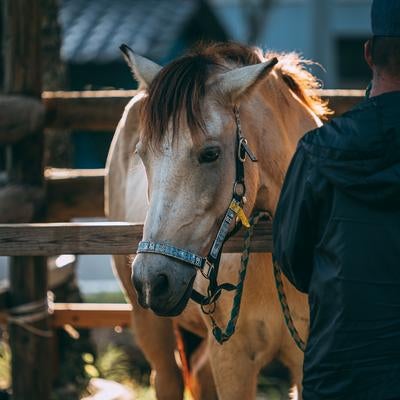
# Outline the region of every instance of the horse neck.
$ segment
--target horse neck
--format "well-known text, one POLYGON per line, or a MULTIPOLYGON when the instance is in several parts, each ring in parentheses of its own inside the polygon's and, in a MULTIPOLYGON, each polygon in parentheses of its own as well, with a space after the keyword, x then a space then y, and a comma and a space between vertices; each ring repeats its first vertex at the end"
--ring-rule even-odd
POLYGON ((257 99, 249 108, 253 116, 253 123, 249 130, 252 136, 251 140, 259 158, 257 165, 258 174, 252 178, 259 182, 254 182, 258 187, 254 206, 259 209, 266 209, 274 212, 278 200, 281 187, 289 164, 300 138, 307 132, 321 125, 321 121, 313 111, 306 105, 282 82, 273 82, 261 90, 257 99))

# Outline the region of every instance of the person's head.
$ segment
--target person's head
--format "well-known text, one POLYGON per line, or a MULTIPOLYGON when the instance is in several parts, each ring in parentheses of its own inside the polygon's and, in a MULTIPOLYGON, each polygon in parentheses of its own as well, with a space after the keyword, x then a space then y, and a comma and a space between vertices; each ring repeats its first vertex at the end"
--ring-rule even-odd
POLYGON ((373 37, 365 44, 365 59, 373 71, 374 75, 383 75, 396 80, 400 80, 400 0, 374 0, 372 5, 371 16, 372 29, 373 37))

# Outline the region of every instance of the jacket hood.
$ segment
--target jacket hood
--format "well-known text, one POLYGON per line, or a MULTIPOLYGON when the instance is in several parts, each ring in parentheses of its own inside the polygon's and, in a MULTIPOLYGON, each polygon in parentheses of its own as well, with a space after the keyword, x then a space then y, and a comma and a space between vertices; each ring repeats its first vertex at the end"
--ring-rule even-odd
POLYGON ((400 92, 391 92, 366 100, 349 112, 318 129, 311 132, 304 136, 299 145, 304 147, 317 171, 321 174, 333 185, 352 197, 375 206, 384 207, 400 207, 400 92))

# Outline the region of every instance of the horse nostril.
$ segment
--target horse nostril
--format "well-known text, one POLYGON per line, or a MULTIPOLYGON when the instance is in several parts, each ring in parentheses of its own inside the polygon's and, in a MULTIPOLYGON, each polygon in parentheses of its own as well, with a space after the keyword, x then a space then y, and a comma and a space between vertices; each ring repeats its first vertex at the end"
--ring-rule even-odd
POLYGON ((161 296, 166 292, 167 292, 169 286, 169 282, 167 276, 164 274, 160 274, 156 277, 152 290, 152 294, 155 296, 161 296))

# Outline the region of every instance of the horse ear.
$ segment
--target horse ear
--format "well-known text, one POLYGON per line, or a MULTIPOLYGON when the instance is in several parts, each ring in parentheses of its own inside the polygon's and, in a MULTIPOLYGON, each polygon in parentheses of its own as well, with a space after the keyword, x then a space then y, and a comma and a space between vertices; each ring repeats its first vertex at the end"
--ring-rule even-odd
POLYGON ((248 93, 264 80, 264 79, 278 62, 278 59, 275 57, 270 60, 261 63, 238 68, 221 74, 217 82, 223 95, 229 96, 232 101, 236 101, 242 96, 248 93))
POLYGON ((150 60, 135 53, 130 47, 125 44, 121 44, 120 48, 128 65, 131 69, 134 75, 135 79, 139 81, 140 85, 147 87, 150 85, 154 78, 162 68, 162 67, 150 60))

